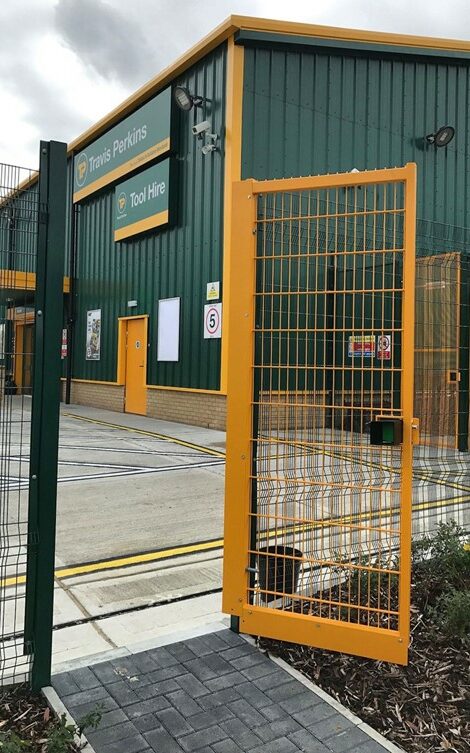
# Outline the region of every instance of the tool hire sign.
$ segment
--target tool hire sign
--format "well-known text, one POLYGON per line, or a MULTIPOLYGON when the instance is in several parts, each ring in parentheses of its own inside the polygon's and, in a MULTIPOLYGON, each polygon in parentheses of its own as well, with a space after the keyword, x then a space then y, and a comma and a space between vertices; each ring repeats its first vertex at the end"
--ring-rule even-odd
POLYGON ((148 230, 156 228, 169 222, 169 182, 170 160, 166 159, 116 186, 115 193, 114 222, 114 240, 119 241, 148 230))

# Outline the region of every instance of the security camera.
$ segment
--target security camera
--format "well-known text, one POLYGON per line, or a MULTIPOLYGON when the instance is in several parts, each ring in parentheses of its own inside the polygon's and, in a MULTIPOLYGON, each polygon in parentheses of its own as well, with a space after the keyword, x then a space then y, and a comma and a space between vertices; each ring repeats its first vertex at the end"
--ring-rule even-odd
POLYGON ((201 148, 203 155, 206 155, 214 151, 218 151, 217 143, 219 136, 215 133, 205 133, 205 141, 201 148))
POLYGON ((213 143, 203 145, 201 150, 204 155, 206 155, 212 152, 217 150, 217 146, 213 143))
POLYGON ((197 136, 202 139, 204 134, 210 131, 211 125, 208 120, 205 120, 192 126, 193 135, 197 136))

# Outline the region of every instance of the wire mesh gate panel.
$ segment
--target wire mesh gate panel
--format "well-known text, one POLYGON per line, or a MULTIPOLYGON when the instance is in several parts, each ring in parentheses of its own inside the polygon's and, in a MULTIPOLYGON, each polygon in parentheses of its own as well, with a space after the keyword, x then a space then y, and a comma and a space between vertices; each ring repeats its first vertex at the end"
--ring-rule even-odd
POLYGON ((0 366, 3 370, 0 400, 0 686, 31 678, 33 688, 37 690, 50 683, 52 640, 60 374, 60 334, 62 325, 66 198, 66 144, 41 141, 40 146, 40 168, 37 180, 31 182, 32 172, 0 164, 0 332, 3 343, 0 366))
POLYGON ((234 194, 231 278, 226 503, 223 610, 240 618, 241 631, 405 664, 409 634, 413 410, 415 213, 416 193, 415 165, 397 169, 333 176, 236 184, 234 194), (371 420, 389 419, 385 425, 402 434, 395 442, 387 436, 383 445, 372 445, 368 430, 371 420))
POLYGON ((441 523, 456 524, 466 533, 470 533, 469 397, 470 371, 470 261, 466 249, 469 244, 453 237, 457 233, 462 234, 462 228, 451 229, 451 238, 446 241, 432 226, 425 234, 420 233, 418 219, 417 252, 431 254, 416 258, 415 335, 415 414, 420 420, 420 444, 415 450, 413 460, 413 541, 417 541, 425 535, 434 534, 441 523), (441 252, 445 246, 456 250, 441 252))
POLYGON ((34 342, 32 335, 34 316, 34 285, 37 255, 37 237, 39 202, 37 184, 23 191, 17 187, 32 177, 33 171, 0 163, 0 686, 25 679, 29 675, 32 656, 24 647, 25 577, 28 553, 34 544, 28 533, 29 443, 31 431, 31 408, 32 366, 34 358, 34 342))

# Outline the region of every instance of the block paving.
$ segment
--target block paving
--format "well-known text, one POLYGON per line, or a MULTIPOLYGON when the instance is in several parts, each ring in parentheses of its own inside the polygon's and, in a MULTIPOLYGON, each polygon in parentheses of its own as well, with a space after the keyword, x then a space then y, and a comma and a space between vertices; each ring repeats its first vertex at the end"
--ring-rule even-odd
POLYGON ((54 688, 76 721, 101 704, 103 715, 99 729, 86 734, 96 753, 245 753, 348 753, 386 753, 386 749, 255 647, 231 631, 224 630, 57 675, 52 679, 54 688))

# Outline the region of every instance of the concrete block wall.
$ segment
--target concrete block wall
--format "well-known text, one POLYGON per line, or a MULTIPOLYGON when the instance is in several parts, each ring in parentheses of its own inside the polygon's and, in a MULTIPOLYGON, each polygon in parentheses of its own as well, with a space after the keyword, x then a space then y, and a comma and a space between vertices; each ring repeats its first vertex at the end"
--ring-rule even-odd
MULTIPOLYGON (((120 385, 93 383, 72 381, 71 392, 71 402, 77 404, 90 406, 118 412, 123 412, 124 408, 124 386, 120 385)), ((62 382, 62 392, 64 392, 66 382, 62 382)))
MULTIPOLYGON (((160 390, 147 389, 147 415, 155 418, 211 428, 225 430, 226 426, 226 396, 222 395, 172 390, 160 390)), ((104 384, 72 381, 71 398, 72 403, 90 406, 120 412, 124 411, 124 385, 104 384)), ((62 400, 64 400, 65 382, 62 380, 62 400)))
POLYGON ((147 415, 155 418, 224 430, 226 426, 226 395, 185 392, 173 390, 148 389, 147 394, 147 415))
POLYGON ((287 391, 283 392, 261 392, 259 410, 259 427, 262 432, 281 432, 285 430, 312 430, 325 428, 328 421, 328 411, 325 406, 326 394, 320 391, 315 392, 309 391, 287 391))

